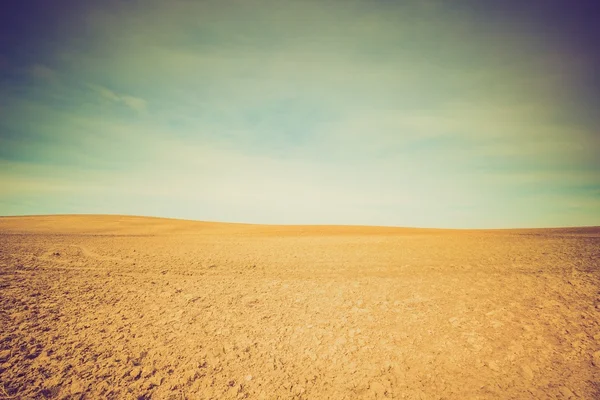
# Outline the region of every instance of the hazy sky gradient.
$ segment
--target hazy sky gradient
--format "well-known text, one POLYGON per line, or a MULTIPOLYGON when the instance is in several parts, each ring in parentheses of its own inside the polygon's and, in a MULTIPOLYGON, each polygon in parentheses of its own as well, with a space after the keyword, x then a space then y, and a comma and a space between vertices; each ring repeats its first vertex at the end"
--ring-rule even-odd
POLYGON ((597 9, 592 2, 517 1, 221 1, 155 0, 67 1, 17 1, 2 18, 0 32, 0 215, 63 213, 119 213, 236 222, 314 224, 355 224, 439 227, 527 227, 600 225, 600 113, 597 42, 597 9))

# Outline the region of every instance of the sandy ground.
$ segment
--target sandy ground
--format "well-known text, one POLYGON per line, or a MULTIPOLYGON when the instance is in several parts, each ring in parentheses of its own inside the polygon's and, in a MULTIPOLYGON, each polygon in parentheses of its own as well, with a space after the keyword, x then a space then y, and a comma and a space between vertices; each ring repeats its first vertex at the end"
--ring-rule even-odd
POLYGON ((454 231, 353 227, 283 227, 225 224, 110 216, 0 217, 0 398, 231 399, 405 398, 410 399, 600 399, 600 228, 554 230, 502 231, 454 231))

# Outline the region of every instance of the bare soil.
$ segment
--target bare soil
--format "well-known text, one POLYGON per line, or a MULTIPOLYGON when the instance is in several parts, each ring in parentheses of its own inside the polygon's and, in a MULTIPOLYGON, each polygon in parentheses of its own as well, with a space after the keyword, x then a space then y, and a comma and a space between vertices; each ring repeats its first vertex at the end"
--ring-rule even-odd
POLYGON ((539 230, 463 231, 365 227, 315 226, 268 226, 209 223, 150 218, 107 216, 0 217, 0 398, 39 399, 51 398, 122 399, 322 399, 404 399, 600 399, 600 228, 539 230))

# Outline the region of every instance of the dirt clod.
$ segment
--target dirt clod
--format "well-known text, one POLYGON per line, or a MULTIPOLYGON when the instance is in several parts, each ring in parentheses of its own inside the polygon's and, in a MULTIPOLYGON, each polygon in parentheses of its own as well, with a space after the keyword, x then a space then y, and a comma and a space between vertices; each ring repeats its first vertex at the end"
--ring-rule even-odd
POLYGON ((593 353, 592 358, 592 364, 597 367, 600 368, 600 351, 597 351, 593 353))

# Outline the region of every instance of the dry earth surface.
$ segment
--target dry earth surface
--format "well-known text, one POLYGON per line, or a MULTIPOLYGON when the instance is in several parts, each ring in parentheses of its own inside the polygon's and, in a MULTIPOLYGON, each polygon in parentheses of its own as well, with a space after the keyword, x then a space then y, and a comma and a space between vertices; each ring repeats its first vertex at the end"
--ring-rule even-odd
POLYGON ((540 230, 462 231, 364 227, 308 226, 268 226, 208 223, 151 218, 110 216, 0 217, 0 398, 229 399, 318 399, 399 398, 416 399, 600 399, 600 228, 540 230))

